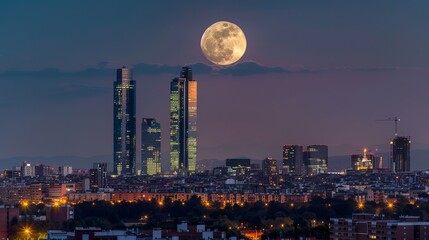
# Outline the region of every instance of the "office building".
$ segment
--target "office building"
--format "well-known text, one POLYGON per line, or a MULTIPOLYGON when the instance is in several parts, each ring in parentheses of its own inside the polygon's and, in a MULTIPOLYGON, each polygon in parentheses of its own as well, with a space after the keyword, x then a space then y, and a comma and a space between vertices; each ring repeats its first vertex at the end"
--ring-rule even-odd
POLYGON ((22 171, 20 170, 4 170, 4 173, 3 173, 6 178, 18 178, 22 177, 22 171))
POLYGON ((37 177, 48 176, 52 174, 52 172, 50 166, 49 166, 42 164, 37 164, 39 165, 35 165, 35 176, 37 177))
POLYGON ((276 160, 272 158, 267 158, 263 160, 262 165, 263 174, 266 185, 267 184, 271 186, 276 186, 278 183, 278 173, 277 160, 276 160))
POLYGON ((21 176, 26 177, 34 177, 35 175, 35 167, 33 166, 28 162, 24 161, 22 166, 21 167, 21 176))
POLYGON ((92 169, 90 169, 90 186, 92 190, 96 190, 100 188, 105 188, 107 185, 107 163, 99 162, 101 163, 94 163, 92 169))
POLYGON ((119 175, 123 174, 128 175, 134 175, 136 171, 136 91, 136 83, 133 79, 130 69, 123 67, 117 70, 117 78, 114 84, 114 91, 113 104, 114 110, 113 135, 113 148, 114 152, 113 169, 115 175, 119 175))
POLYGON ((232 159, 226 159, 226 165, 228 173, 235 175, 244 175, 248 173, 250 171, 251 167, 251 160, 249 159, 239 158, 236 158, 232 159))
POLYGON ((392 139, 390 143, 391 145, 391 168, 392 172, 409 172, 410 170, 410 149, 411 141, 409 137, 404 137, 398 136, 393 139, 392 139))
POLYGON ((331 218, 329 226, 330 232, 329 239, 334 240, 342 239, 345 240, 388 239, 406 240, 411 239, 429 239, 429 222, 425 222, 419 221, 419 216, 400 216, 399 219, 384 219, 382 215, 375 215, 367 213, 354 213, 351 218, 331 218))
POLYGON ((172 172, 182 174, 191 174, 196 171, 197 151, 197 81, 193 79, 191 67, 183 67, 179 78, 176 78, 171 81, 170 90, 170 167, 172 172))
POLYGON ((143 118, 141 128, 141 174, 146 175, 150 175, 159 174, 161 171, 161 128, 159 123, 153 118, 143 118))
POLYGON ((303 175, 307 172, 306 171, 303 159, 303 147, 299 145, 285 145, 283 148, 283 161, 282 170, 283 174, 303 175))
POLYGON ((89 170, 89 182, 90 188, 93 192, 97 191, 99 187, 98 186, 98 173, 97 169, 93 169, 95 168, 89 170))
POLYGON ((64 177, 69 175, 73 173, 73 169, 72 166, 61 166, 59 168, 58 167, 59 175, 64 176, 64 177))
POLYGON ((304 162, 306 166, 307 170, 307 175, 314 175, 322 173, 327 173, 328 169, 328 146, 324 145, 309 145, 303 155, 304 155, 304 162))
POLYGON ((11 239, 13 231, 13 224, 18 222, 19 214, 19 208, 16 208, 12 206, 8 206, 0 205, 0 239, 11 239))

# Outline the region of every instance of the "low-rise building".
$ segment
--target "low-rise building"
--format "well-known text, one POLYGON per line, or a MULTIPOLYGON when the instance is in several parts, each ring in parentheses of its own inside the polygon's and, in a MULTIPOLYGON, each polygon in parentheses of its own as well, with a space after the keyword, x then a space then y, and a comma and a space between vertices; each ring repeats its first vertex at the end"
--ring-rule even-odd
POLYGON ((411 216, 403 216, 398 220, 389 220, 383 219, 383 216, 364 213, 353 214, 352 218, 330 218, 330 240, 349 240, 384 239, 390 239, 403 240, 414 239, 429 240, 429 222, 422 222, 418 221, 419 217, 411 216))

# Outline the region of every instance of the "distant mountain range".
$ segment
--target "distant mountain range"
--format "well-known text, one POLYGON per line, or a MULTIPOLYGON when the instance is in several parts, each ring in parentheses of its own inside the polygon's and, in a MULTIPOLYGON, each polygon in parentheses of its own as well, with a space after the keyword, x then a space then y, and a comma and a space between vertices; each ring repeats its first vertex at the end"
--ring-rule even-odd
MULTIPOLYGON (((21 156, 0 159, 0 169, 10 169, 14 166, 20 166, 22 162, 27 161, 34 165, 41 163, 56 167, 66 165, 70 165, 75 168, 82 168, 87 169, 92 167, 92 163, 97 162, 107 162, 109 170, 112 170, 112 155, 107 154, 105 155, 98 155, 86 157, 74 156, 35 156, 31 157, 21 156)), ((411 170, 424 169, 429 169, 429 150, 424 150, 418 149, 416 150, 412 150, 411 155, 411 170)), ((342 170, 350 167, 350 156, 348 155, 329 156, 329 170, 332 171, 342 170)), ((211 169, 214 167, 225 165, 225 160, 213 159, 204 159, 199 161, 199 165, 203 165, 205 169, 211 169)), ((384 162, 384 166, 388 167, 390 155, 389 153, 379 153, 379 155, 383 156, 384 162)), ((262 160, 252 159, 252 163, 261 163, 262 160)), ((163 167, 169 166, 167 163, 163 163, 163 167)))

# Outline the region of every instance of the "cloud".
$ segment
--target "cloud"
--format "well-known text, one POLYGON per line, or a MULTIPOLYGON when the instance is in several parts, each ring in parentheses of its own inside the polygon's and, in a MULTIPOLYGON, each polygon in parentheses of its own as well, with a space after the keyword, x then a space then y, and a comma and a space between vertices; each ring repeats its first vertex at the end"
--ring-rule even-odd
POLYGON ((214 70, 213 67, 203 63, 194 63, 196 64, 191 64, 191 66, 193 70, 193 72, 201 74, 208 74, 213 73, 214 70))
POLYGON ((292 72, 280 67, 269 67, 261 65, 255 62, 243 62, 224 68, 220 69, 218 72, 225 75, 240 76, 246 76, 262 74, 284 73, 288 73, 292 72))
MULTIPOLYGON (((221 67, 209 65, 202 63, 197 63, 188 65, 193 68, 193 72, 199 74, 216 74, 236 76, 246 76, 262 74, 285 73, 298 73, 311 72, 310 70, 304 69, 293 70, 289 70, 279 67, 270 67, 264 66, 252 61, 247 62, 243 62, 232 65, 231 66, 221 67)), ((182 66, 177 65, 175 66, 161 65, 140 63, 132 66, 134 74, 178 74, 182 66)))
MULTIPOLYGON (((39 70, 34 70, 30 71, 13 69, 0 73, 0 78, 34 78, 47 79, 70 78, 104 77, 115 76, 116 67, 109 67, 109 62, 101 62, 97 64, 97 67, 91 67, 80 70, 72 71, 67 71, 61 70, 57 68, 47 68, 39 70)), ((180 71, 181 66, 177 65, 162 65, 143 63, 139 63, 131 66, 132 70, 135 75, 142 75, 173 74, 177 75, 180 71)), ((212 67, 202 63, 198 63, 194 64, 191 64, 195 71, 202 74, 208 74, 213 71, 212 67)))
POLYGON ((399 70, 395 67, 359 67, 357 68, 352 68, 351 70, 355 71, 370 72, 381 72, 392 71, 399 70))
MULTIPOLYGON (((302 67, 298 68, 289 68, 266 66, 253 61, 247 61, 224 67, 209 65, 202 63, 196 63, 188 65, 193 68, 194 73, 199 74, 219 74, 240 77, 265 74, 296 74, 313 73, 329 71, 349 71, 372 72, 379 72, 394 71, 398 69, 395 67, 365 67, 347 68, 325 69, 310 69, 302 67)), ((99 62, 96 67, 90 67, 75 71, 66 71, 55 68, 47 68, 39 70, 30 71, 11 69, 0 74, 0 79, 5 78, 33 78, 48 79, 71 78, 109 77, 114 76, 115 68, 108 62, 99 62)), ((182 66, 178 65, 162 65, 146 63, 138 63, 131 66, 135 75, 152 75, 169 74, 176 75, 179 73, 182 66)))
POLYGON ((82 77, 104 76, 108 76, 113 73, 112 69, 106 68, 87 68, 82 70, 74 71, 64 71, 57 68, 45 68, 47 69, 36 70, 32 71, 18 70, 13 69, 0 73, 0 78, 28 78, 26 77, 37 78, 49 79, 58 78, 82 77))

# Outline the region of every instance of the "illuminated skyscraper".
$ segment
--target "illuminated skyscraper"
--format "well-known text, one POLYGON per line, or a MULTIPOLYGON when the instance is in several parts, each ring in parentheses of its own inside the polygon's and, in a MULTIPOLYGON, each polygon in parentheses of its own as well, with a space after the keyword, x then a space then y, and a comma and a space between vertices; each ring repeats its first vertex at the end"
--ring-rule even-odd
POLYGON ((301 175, 305 174, 305 166, 303 160, 303 147, 299 145, 285 145, 283 148, 283 167, 282 165, 283 174, 292 174, 301 175))
POLYGON ((391 144, 391 168, 392 172, 409 172, 410 170, 410 149, 411 141, 409 137, 405 137, 397 136, 390 142, 391 144))
POLYGON ((161 131, 160 124, 153 118, 142 118, 141 139, 141 147, 142 175, 152 175, 157 174, 161 172, 161 131))
POLYGON ((113 166, 114 174, 119 175, 123 174, 130 175, 134 175, 136 172, 136 99, 136 84, 135 80, 132 80, 132 75, 130 69, 123 67, 117 70, 117 79, 114 83, 114 96, 113 100, 114 102, 113 106, 114 118, 114 135, 113 144, 114 154, 113 166))
POLYGON ((266 184, 270 185, 271 186, 276 186, 278 183, 278 175, 277 160, 276 160, 272 158, 267 158, 263 160, 262 165, 264 179, 266 184))
POLYGON ((328 171, 328 146, 324 145, 309 145, 311 146, 307 146, 307 151, 304 152, 304 161, 307 168, 307 175, 314 175, 322 173, 327 173, 328 171))
POLYGON ((105 188, 107 185, 107 163, 100 162, 98 163, 94 163, 92 169, 90 169, 90 187, 94 190, 101 188, 105 188))
POLYGON ((180 74, 180 77, 172 80, 170 87, 170 163, 171 171, 178 173, 191 173, 195 172, 196 168, 197 140, 197 82, 193 79, 191 67, 183 67, 180 74))

